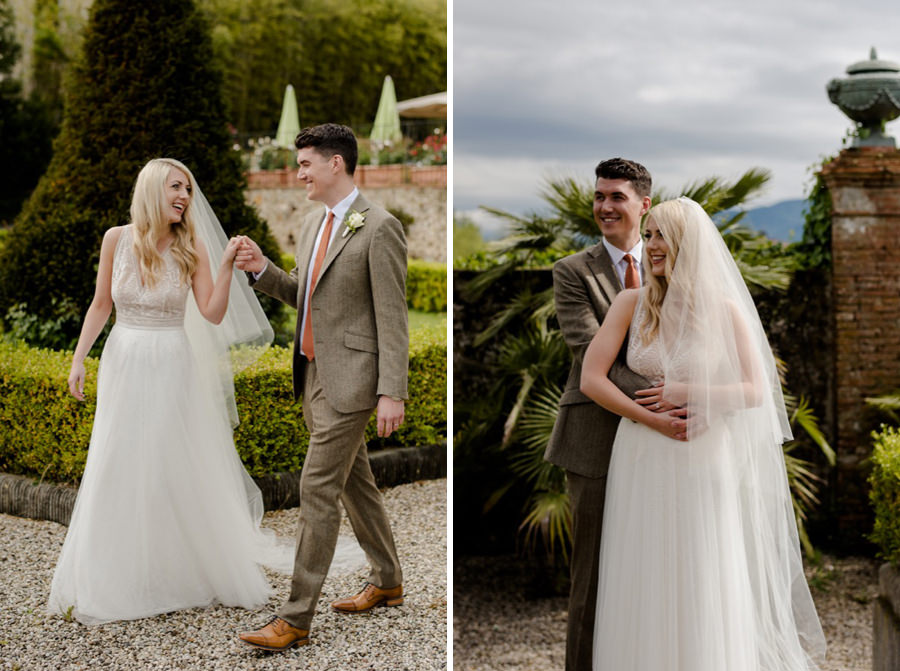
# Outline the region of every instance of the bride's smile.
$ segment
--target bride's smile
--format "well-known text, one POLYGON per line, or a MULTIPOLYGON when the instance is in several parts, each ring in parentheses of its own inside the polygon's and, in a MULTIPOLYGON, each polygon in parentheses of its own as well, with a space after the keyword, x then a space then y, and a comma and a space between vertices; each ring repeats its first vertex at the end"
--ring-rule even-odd
POLYGON ((670 248, 661 233, 657 224, 652 219, 648 219, 646 224, 644 233, 646 253, 651 265, 651 271, 654 276, 665 276, 666 259, 670 248))

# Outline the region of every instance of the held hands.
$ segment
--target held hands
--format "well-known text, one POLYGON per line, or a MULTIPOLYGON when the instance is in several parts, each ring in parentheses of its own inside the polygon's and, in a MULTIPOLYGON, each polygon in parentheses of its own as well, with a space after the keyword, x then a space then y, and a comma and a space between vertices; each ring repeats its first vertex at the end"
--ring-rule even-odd
POLYGON ((263 271, 267 265, 267 261, 258 245, 247 236, 239 236, 234 239, 238 241, 238 245, 234 259, 234 264, 239 270, 247 272, 259 273, 263 271))
POLYGON ((68 379, 68 388, 71 395, 80 401, 84 401, 84 389, 86 373, 84 363, 73 361, 68 379))
POLYGON ((682 404, 687 401, 684 385, 672 385, 666 386, 664 382, 655 385, 651 388, 635 391, 636 397, 635 402, 657 414, 653 428, 666 436, 675 440, 686 441, 689 425, 693 433, 696 424, 693 419, 688 417, 687 409, 682 404), (682 405, 676 404, 663 398, 664 395, 681 401, 682 405))
POLYGON ((222 260, 222 264, 225 265, 231 266, 234 262, 237 252, 241 245, 241 238, 237 236, 229 239, 226 247, 223 252, 222 260))
POLYGON ((389 437, 393 431, 397 430, 404 420, 404 403, 402 400, 396 401, 388 396, 383 395, 379 397, 376 409, 377 427, 377 435, 380 437, 389 437))

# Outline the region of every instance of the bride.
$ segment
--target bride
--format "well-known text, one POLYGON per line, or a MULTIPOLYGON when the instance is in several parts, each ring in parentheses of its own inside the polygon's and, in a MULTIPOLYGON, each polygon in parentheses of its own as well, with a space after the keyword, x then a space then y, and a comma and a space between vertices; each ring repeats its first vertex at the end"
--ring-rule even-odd
POLYGON ((754 304, 715 225, 697 203, 683 197, 651 208, 645 224, 645 288, 620 292, 585 354, 581 390, 601 405, 622 416, 613 447, 603 525, 593 659, 594 671, 809 671, 824 661, 825 641, 805 579, 781 446, 791 436, 774 360, 754 304), (631 401, 606 376, 627 335, 628 367, 658 385, 631 401), (650 410, 684 405, 690 416, 686 440, 674 440, 665 415, 650 410))
POLYGON ((178 161, 160 158, 149 161, 137 177, 130 211, 132 224, 108 230, 103 239, 94 298, 87 312, 67 382, 72 396, 84 400, 84 359, 116 305, 116 321, 103 350, 98 376, 96 412, 86 466, 68 530, 51 585, 48 609, 88 624, 150 616, 168 611, 217 603, 253 607, 263 604, 271 591, 260 563, 290 569, 291 554, 258 528, 263 508, 260 492, 242 466, 233 444, 232 429, 237 419, 228 349, 231 343, 262 343, 271 340, 272 332, 251 290, 232 280, 236 240, 228 241, 188 168, 178 161), (213 272, 211 258, 222 257, 217 273, 213 272))

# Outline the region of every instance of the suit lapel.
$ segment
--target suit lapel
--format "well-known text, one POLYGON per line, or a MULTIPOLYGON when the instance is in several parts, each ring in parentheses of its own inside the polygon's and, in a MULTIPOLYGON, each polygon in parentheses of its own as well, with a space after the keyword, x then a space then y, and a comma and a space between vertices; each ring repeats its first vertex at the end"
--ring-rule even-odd
POLYGON ((609 304, 614 298, 623 288, 613 265, 611 258, 602 241, 588 251, 587 265, 597 280, 600 289, 609 304))
MULTIPOLYGON (((334 260, 339 254, 355 233, 348 233, 344 235, 347 229, 343 221, 338 230, 334 235, 335 236, 326 253, 319 275, 320 280, 334 260)), ((359 194, 351 205, 345 217, 345 221, 351 210, 366 214, 370 206, 368 202, 359 194)))

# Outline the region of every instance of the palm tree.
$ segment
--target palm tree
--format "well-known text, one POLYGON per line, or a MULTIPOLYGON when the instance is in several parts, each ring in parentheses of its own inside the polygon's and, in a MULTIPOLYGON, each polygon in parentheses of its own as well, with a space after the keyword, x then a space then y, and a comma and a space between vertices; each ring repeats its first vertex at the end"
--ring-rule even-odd
MULTIPOLYGON (((506 302, 475 340, 475 346, 495 345, 495 355, 489 365, 495 377, 491 408, 502 407, 503 437, 492 448, 508 454, 509 477, 486 501, 484 509, 489 510, 517 483, 524 483, 530 492, 520 530, 529 550, 542 546, 548 555, 566 557, 571 537, 570 509, 563 471, 542 459, 556 418, 569 359, 555 320, 552 290, 523 289, 506 302)), ((557 259, 597 243, 601 237, 592 215, 593 185, 568 177, 547 180, 541 194, 550 207, 549 215, 519 215, 487 207, 482 209, 509 222, 509 235, 491 247, 495 265, 472 279, 462 290, 468 300, 477 300, 516 269, 548 266, 557 259)), ((678 193, 694 199, 713 217, 749 288, 786 290, 797 263, 781 246, 742 225, 743 204, 758 194, 770 178, 768 171, 753 168, 732 183, 715 176, 692 183, 678 193)), ((816 502, 817 479, 809 463, 794 456, 795 442, 785 446, 785 457, 801 539, 808 554, 813 550, 803 525, 807 512, 816 502)), ((800 429, 817 445, 832 466, 835 458, 805 400, 785 393, 792 425, 800 429)), ((477 423, 481 429, 480 437, 488 435, 484 405, 477 423)), ((657 194, 654 203, 676 196, 663 190, 657 194)))

